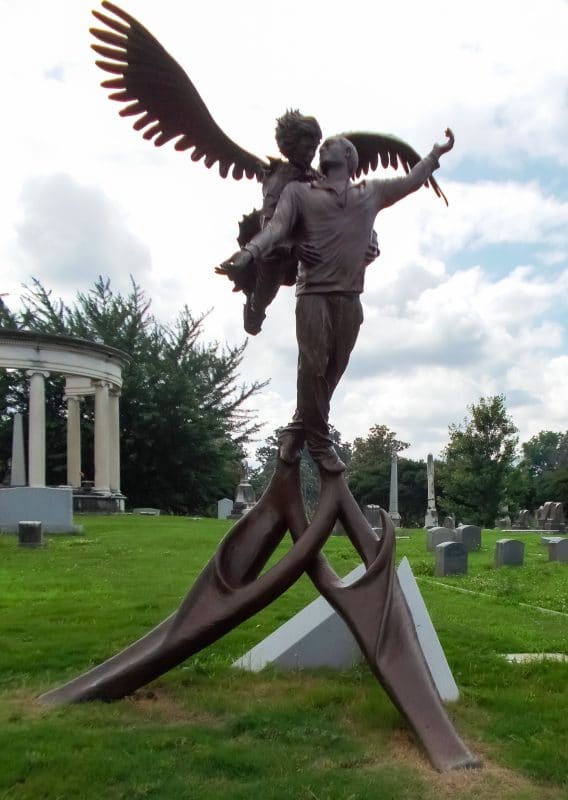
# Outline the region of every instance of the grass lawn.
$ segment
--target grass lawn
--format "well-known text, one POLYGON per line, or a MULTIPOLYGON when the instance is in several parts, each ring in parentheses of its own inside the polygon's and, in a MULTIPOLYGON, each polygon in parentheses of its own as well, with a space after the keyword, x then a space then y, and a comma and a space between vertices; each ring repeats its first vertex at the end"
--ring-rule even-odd
MULTIPOLYGON (((36 696, 103 660, 144 633, 174 610, 228 528, 224 521, 123 516, 82 518, 82 536, 52 536, 42 551, 18 548, 16 536, 0 535, 0 800, 172 799, 355 800, 377 799, 452 800, 565 800, 568 796, 568 664, 547 662, 510 666, 501 654, 517 652, 568 652, 568 565, 549 563, 538 534, 525 535, 525 567, 493 569, 494 541, 503 535, 484 531, 482 552, 470 554, 469 575, 450 579, 433 578, 433 557, 425 551, 425 531, 406 531, 397 544, 397 558, 409 558, 461 691, 461 700, 450 708, 458 730, 487 766, 479 772, 440 774, 433 771, 382 689, 363 666, 342 674, 323 671, 284 673, 269 670, 253 675, 232 669, 229 664, 317 595, 306 577, 271 606, 207 649, 131 698, 116 702, 49 708, 37 704, 36 696)), ((346 537, 331 537, 324 550, 338 572, 346 574, 359 560, 346 537)))

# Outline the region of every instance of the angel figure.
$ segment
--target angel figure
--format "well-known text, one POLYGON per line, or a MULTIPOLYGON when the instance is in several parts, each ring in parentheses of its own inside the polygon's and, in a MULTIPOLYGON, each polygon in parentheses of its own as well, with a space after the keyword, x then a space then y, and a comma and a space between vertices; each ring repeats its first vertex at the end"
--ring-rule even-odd
MULTIPOLYGON (((256 179, 262 184, 263 203, 260 211, 254 210, 239 222, 238 246, 243 248, 271 219, 283 189, 292 181, 308 182, 319 178, 311 164, 323 135, 315 117, 304 116, 297 110, 289 110, 276 121, 276 143, 283 158, 261 158, 245 150, 228 137, 216 123, 189 77, 152 34, 133 17, 111 2, 103 0, 102 6, 112 17, 95 10, 92 14, 106 27, 91 29, 91 33, 103 44, 96 43, 91 46, 104 59, 96 62, 101 69, 118 77, 101 82, 103 87, 111 90, 110 99, 128 104, 118 112, 123 116, 137 116, 133 127, 158 147, 175 140, 175 149, 182 152, 190 149, 192 161, 203 160, 208 169, 218 162, 221 177, 256 179)), ((260 331, 267 307, 272 301, 281 285, 292 285, 296 282, 298 259, 293 243, 283 242, 263 260, 257 260, 240 274, 234 289, 245 293, 244 326, 247 333, 254 335, 260 331)), ((340 134, 344 138, 349 139, 357 150, 358 159, 357 178, 380 166, 398 168, 399 163, 406 173, 420 161, 420 155, 401 139, 388 134, 355 132, 340 134)), ((376 234, 373 230, 366 252, 366 264, 370 264, 379 254, 376 234)), ((437 195, 447 201, 435 179, 430 176, 424 185, 432 188, 437 195)), ((223 263, 232 263, 233 255, 223 263)))

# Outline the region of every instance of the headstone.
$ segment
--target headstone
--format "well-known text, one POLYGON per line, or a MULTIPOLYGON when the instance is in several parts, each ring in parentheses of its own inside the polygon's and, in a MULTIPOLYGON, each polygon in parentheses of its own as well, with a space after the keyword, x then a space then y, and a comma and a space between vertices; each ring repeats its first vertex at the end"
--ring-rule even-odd
POLYGON ((332 530, 332 535, 337 536, 341 536, 346 535, 346 531, 342 523, 339 519, 337 519, 332 530))
POLYGON ((233 505, 233 501, 228 498, 221 498, 217 503, 217 519, 227 519, 232 511, 233 505))
POLYGON ((566 528, 563 508, 563 504, 559 502, 548 501, 537 509, 537 527, 542 530, 546 530, 564 532, 566 528))
POLYGON ((23 425, 23 418, 21 413, 15 413, 13 420, 12 447, 10 484, 13 487, 21 487, 26 486, 27 482, 26 477, 25 452, 23 425))
POLYGON ((428 454, 427 459, 427 487, 428 491, 427 504, 427 510, 425 516, 425 522, 424 527, 427 529, 438 526, 438 514, 435 503, 434 465, 433 456, 432 454, 428 454))
POLYGON ((160 509, 148 507, 142 507, 138 508, 133 508, 132 513, 136 515, 159 516, 160 514, 160 509))
POLYGON ((398 507, 398 457, 396 453, 393 453, 391 459, 391 477, 390 484, 389 507, 389 515, 395 527, 400 527, 401 523, 401 518, 398 507))
POLYGON ((443 527, 447 528, 451 530, 455 529, 455 519, 454 515, 449 515, 444 518, 443 525, 443 527))
POLYGON ((256 503, 256 498, 254 490, 249 481, 249 476, 250 472, 247 461, 243 461, 241 465, 241 479, 236 489, 234 503, 229 518, 233 520, 239 519, 251 510, 256 503))
POLYGON ((474 525, 464 525, 462 524, 455 529, 455 540, 464 544, 468 552, 476 551, 481 549, 481 527, 474 525))
POLYGON ((42 525, 41 521, 20 521, 18 525, 18 530, 19 546, 33 548, 42 547, 44 544, 42 530, 42 525))
POLYGON ((524 543, 518 540, 512 539, 501 539, 496 541, 494 560, 495 567, 498 568, 505 566, 522 566, 524 562, 524 543))
POLYGON ((467 574, 468 558, 468 554, 464 545, 459 542, 446 542, 436 545, 435 552, 435 575, 439 577, 462 574, 467 574))
POLYGON ((375 504, 369 504, 363 506, 363 513, 369 524, 373 529, 378 529, 382 528, 382 524, 381 511, 380 506, 375 504))
POLYGON ((513 525, 513 528, 524 530, 534 527, 534 521, 533 517, 531 513, 528 509, 522 509, 519 513, 518 518, 513 525))
POLYGON ((427 531, 426 542, 427 551, 434 552, 438 544, 445 542, 455 542, 455 535, 454 531, 446 527, 433 527, 427 531))
POLYGON ((565 538, 561 536, 541 536, 540 544, 547 547, 552 543, 556 543, 561 541, 565 538))
POLYGON ((568 561, 568 539, 562 539, 561 541, 551 542, 549 545, 549 561, 553 561, 567 563, 568 561))
MULTIPOLYGON (((341 618, 331 607, 324 598, 320 596, 234 663, 235 667, 258 672, 270 663, 285 669, 295 669, 321 667, 344 669, 362 661, 363 656, 353 636, 341 618)), ((418 639, 438 692, 444 701, 458 700, 459 692, 407 558, 403 558, 397 570, 398 579, 414 622, 418 639)), ((342 580, 347 585, 364 576, 365 566, 359 565, 342 580)))

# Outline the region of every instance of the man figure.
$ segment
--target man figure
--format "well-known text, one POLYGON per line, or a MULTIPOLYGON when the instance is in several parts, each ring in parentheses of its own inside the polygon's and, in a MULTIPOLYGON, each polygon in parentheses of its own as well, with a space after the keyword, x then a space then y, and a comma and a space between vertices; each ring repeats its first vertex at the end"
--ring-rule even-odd
POLYGON ((235 258, 215 269, 218 274, 225 274, 238 285, 241 274, 252 262, 264 259, 282 242, 292 240, 299 258, 299 267, 297 283, 296 330, 298 344, 297 407, 292 421, 281 433, 279 456, 282 460, 294 464, 299 458, 305 440, 314 460, 326 471, 341 472, 345 468, 332 446, 328 424, 330 399, 346 367, 363 319, 360 297, 364 284, 366 257, 375 218, 379 211, 418 189, 439 166, 439 157, 454 146, 452 130, 446 129, 447 142, 443 145, 435 144, 430 154, 423 159, 405 176, 386 180, 350 181, 357 167, 357 152, 349 140, 337 137, 326 140, 320 148, 320 167, 323 177, 304 183, 292 182, 283 190, 274 215, 264 229, 250 240, 235 258))
MULTIPOLYGON (((283 189, 293 181, 308 182, 317 179, 318 174, 311 165, 322 136, 321 129, 315 117, 302 115, 298 110, 289 110, 276 120, 275 138, 279 151, 288 160, 270 159, 270 168, 266 170, 262 180, 263 205, 260 212, 254 211, 243 219, 240 225, 239 246, 246 246, 250 238, 266 226, 271 220, 283 189)), ((292 286, 297 280, 298 256, 291 241, 283 241, 264 258, 255 260, 244 270, 236 289, 242 288, 246 296, 243 316, 245 331, 251 335, 259 333, 266 315, 266 310, 282 285, 292 286)), ((376 234, 373 230, 366 256, 367 263, 371 263, 379 254, 376 234)), ((233 263, 232 256, 225 264, 233 263)))

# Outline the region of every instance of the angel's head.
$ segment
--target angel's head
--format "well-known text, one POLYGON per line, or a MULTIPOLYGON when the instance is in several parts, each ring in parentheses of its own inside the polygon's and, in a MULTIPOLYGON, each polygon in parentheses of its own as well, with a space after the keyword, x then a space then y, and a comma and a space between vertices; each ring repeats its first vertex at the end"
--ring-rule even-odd
POLYGON ((310 116, 303 116, 297 109, 288 111, 278 119, 275 132, 277 145, 280 151, 290 162, 303 169, 310 166, 322 136, 322 131, 316 119, 310 116))
POLYGON ((358 164, 358 155, 357 150, 351 141, 343 137, 332 137, 325 140, 320 149, 320 169, 325 175, 329 167, 344 164, 347 166, 349 176, 354 177, 358 164))

